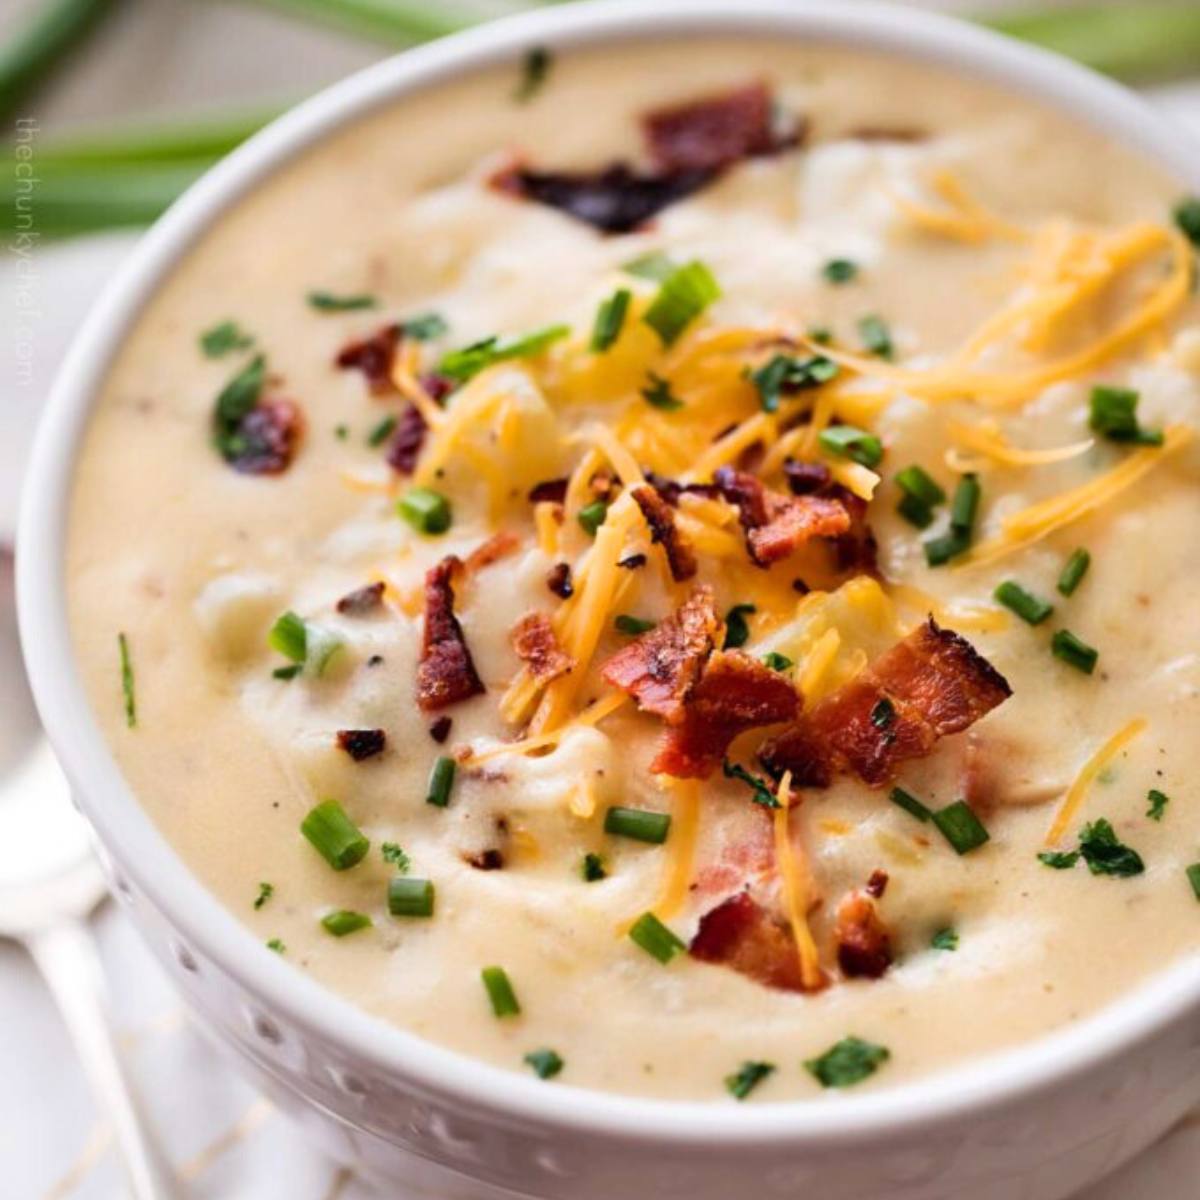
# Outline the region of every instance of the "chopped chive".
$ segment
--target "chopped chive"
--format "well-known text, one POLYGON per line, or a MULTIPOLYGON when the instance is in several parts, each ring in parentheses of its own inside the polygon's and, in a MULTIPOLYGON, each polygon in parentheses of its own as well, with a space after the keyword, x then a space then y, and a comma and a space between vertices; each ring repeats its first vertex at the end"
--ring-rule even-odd
POLYGON ((794 665, 793 660, 786 656, 775 651, 770 651, 763 655, 762 662, 770 669, 779 672, 786 672, 794 665))
POLYGON ((345 441, 349 435, 349 426, 343 423, 339 423, 334 429, 334 435, 338 440, 345 441))
POLYGON ((763 1061, 745 1061, 736 1072, 725 1077, 724 1082, 727 1091, 737 1100, 744 1100, 754 1088, 776 1070, 775 1064, 763 1061))
POLYGON ((253 344, 253 339, 247 334, 232 320, 227 320, 216 325, 201 334, 199 341, 202 351, 207 358, 218 358, 237 350, 247 348, 253 344))
POLYGON ((757 613, 756 605, 745 603, 740 603, 733 606, 726 614, 724 619, 726 630, 723 649, 732 649, 741 647, 749 640, 750 632, 745 615, 757 613))
POLYGON ((606 518, 607 512, 607 506, 602 500, 596 500, 581 508, 577 514, 577 521, 588 535, 594 537, 606 518))
POLYGON ((400 323, 403 336, 419 341, 433 340, 448 331, 448 325, 445 319, 435 311, 416 315, 405 320, 400 323))
POLYGON ((690 323, 721 295, 720 287, 706 265, 696 259, 674 270, 662 282, 659 290, 642 318, 658 335, 664 346, 672 345, 690 323))
POLYGON ((840 369, 837 363, 822 355, 815 355, 804 358, 781 354, 776 354, 761 367, 751 372, 747 376, 758 392, 762 409, 767 412, 777 412, 783 395, 791 395, 820 386, 836 377, 840 369))
POLYGON ((924 541, 923 546, 927 562, 930 567, 940 566, 966 552, 970 545, 970 537, 952 528, 947 534, 924 541))
POLYGON ((369 840, 349 818, 337 800, 329 799, 318 804, 307 814, 300 826, 303 835, 335 870, 345 870, 359 863, 369 850, 369 840))
POLYGON ((309 306, 319 311, 331 312, 369 309, 377 306, 377 299, 373 295, 367 294, 339 295, 321 290, 315 290, 308 293, 306 298, 309 306))
POLYGON ((833 340, 833 333, 831 329, 825 326, 811 326, 807 332, 807 337, 811 341, 821 345, 829 345, 833 340))
POLYGON ((415 530, 428 535, 438 535, 448 531, 452 522, 452 513, 449 501, 437 491, 423 487, 413 487, 397 503, 397 511, 415 530))
POLYGON ((1038 860, 1048 867, 1058 870, 1064 870, 1073 868, 1080 857, 1079 852, 1076 850, 1067 852, 1055 851, 1044 851, 1037 854, 1038 860))
POLYGON ((490 966, 482 969, 481 978, 491 1004, 494 1015, 498 1018, 517 1015, 522 1011, 508 976, 501 966, 490 966))
POLYGON ((925 529, 934 521, 934 515, 932 509, 923 501, 911 494, 904 494, 897 505, 897 512, 910 523, 919 529, 925 529))
POLYGON ((215 400, 213 419, 214 435, 217 448, 226 459, 234 459, 241 448, 240 429, 242 421, 258 404, 266 379, 266 358, 260 353, 237 372, 226 384, 215 400))
POLYGON ((591 340, 591 351, 598 353, 606 351, 617 341, 625 321, 632 295, 628 288, 620 288, 610 297, 601 303, 596 313, 591 340))
POLYGON ((650 370, 647 375, 647 382, 640 391, 642 398, 653 407, 662 411, 676 411, 684 407, 684 402, 673 393, 670 381, 650 370))
POLYGON ((883 455, 883 446, 879 437, 850 425, 832 425, 821 431, 818 439, 822 448, 833 454, 850 459, 866 467, 872 468, 878 465, 883 455))
POLYGON ((822 274, 825 280, 831 284, 838 285, 852 281, 858 274, 859 269, 857 263, 851 260, 842 258, 835 258, 826 262, 822 269, 822 274))
POLYGON ((1111 440, 1146 445, 1162 445, 1163 433, 1159 430, 1147 430, 1140 426, 1136 412, 1140 396, 1136 390, 1120 387, 1097 385, 1091 391, 1089 426, 1095 431, 1111 440))
POLYGON ((272 672, 272 677, 277 680, 284 681, 289 681, 297 677, 303 670, 303 664, 298 663, 294 663, 283 667, 275 668, 272 672))
POLYGON ((953 529, 967 535, 972 532, 977 514, 981 495, 981 488, 976 475, 968 472, 958 482, 951 504, 950 522, 953 529))
POLYGON ((1091 560, 1090 552, 1083 548, 1077 548, 1071 555, 1064 566, 1057 582, 1057 590, 1064 596, 1072 595, 1088 570, 1091 560))
POLYGON ((388 907, 391 915, 399 917, 428 918, 433 915, 435 900, 435 887, 431 880, 398 875, 389 880, 387 893, 388 907))
POLYGON ((266 947, 276 953, 281 955, 286 953, 286 945, 279 937, 273 937, 266 942, 266 947))
POLYGON ((634 636, 639 635, 653 629, 657 626, 657 621, 649 619, 643 619, 627 614, 618 614, 614 620, 614 625, 617 631, 623 634, 634 636))
POLYGON ((368 446, 378 447, 392 434, 397 424, 396 416, 388 415, 372 428, 367 437, 368 446))
POLYGON ((652 844, 661 844, 666 841, 671 823, 671 815, 667 813, 619 806, 610 806, 607 810, 604 823, 604 831, 611 835, 620 836, 652 844))
POLYGON ((553 61, 550 53, 545 47, 536 46, 529 49, 523 58, 521 78, 514 93, 514 99, 519 103, 526 103, 536 95, 544 85, 553 61))
POLYGON ((563 1068, 565 1062, 553 1049, 544 1048, 526 1053, 523 1057, 523 1061, 531 1067, 539 1079, 546 1080, 557 1076, 563 1068))
POLYGON ((334 936, 339 938, 372 926, 372 920, 368 915, 350 910, 335 910, 321 918, 321 923, 325 930, 334 936))
POLYGON ((664 965, 670 962, 677 954, 686 949, 685 943, 651 912, 647 911, 641 915, 629 930, 629 937, 638 946, 664 965))
POLYGON ((384 842, 381 846, 381 855, 384 862, 394 866, 400 874, 407 873, 411 865, 411 860, 401 846, 393 842, 384 842))
POLYGON ((1198 901, 1200 898, 1200 863, 1195 863, 1190 865, 1186 869, 1186 876, 1198 901))
POLYGON ((745 768, 725 757, 722 764, 723 774, 726 778, 736 779, 745 784, 751 789, 751 798, 754 803, 768 809, 777 809, 781 807, 780 801, 768 781, 751 773, 745 768))
POLYGON ((1147 799, 1149 806, 1144 816, 1156 821, 1161 821, 1169 801, 1169 796, 1157 789, 1150 789, 1147 794, 1147 799))
POLYGON ((1088 645, 1068 630, 1063 629, 1055 632, 1053 636, 1051 646, 1054 656, 1084 673, 1089 675, 1093 673, 1099 656, 1099 651, 1088 645))
POLYGON ((253 903, 253 907, 256 911, 261 909, 274 894, 274 885, 268 882, 260 882, 258 893, 253 903))
POLYGON ((328 664, 337 653, 343 649, 343 643, 335 634, 319 626, 310 624, 307 631, 307 641, 308 651, 306 665, 310 671, 318 677, 323 675, 328 664))
POLYGON ((894 347, 888 325, 877 315, 867 315, 858 321, 858 330, 864 346, 869 352, 881 358, 891 360, 894 354, 894 347))
POLYGON ((929 822, 933 817, 933 811, 915 797, 900 787, 893 787, 889 795, 891 801, 917 819, 923 822, 929 822))
POLYGON ((438 372, 460 382, 465 382, 484 369, 496 363, 513 359, 532 357, 541 353, 553 343, 570 335, 570 325, 556 324, 515 337, 490 337, 443 356, 438 367, 438 372))
POLYGON ((872 725, 881 730, 889 728, 893 723, 896 715, 894 705, 887 697, 881 697, 872 708, 869 717, 872 725))
POLYGON ((996 600, 1030 625, 1037 625, 1049 617, 1055 609, 1052 604, 1028 592, 1013 580, 1005 580, 995 588, 993 595, 996 600))
POLYGON ((944 951, 957 951, 959 942, 959 935, 953 928, 947 927, 936 931, 931 940, 931 948, 944 951))
POLYGON ((580 872, 584 882, 596 882, 607 878, 608 873, 604 865, 602 857, 598 854, 591 852, 585 854, 580 866, 580 872))
POLYGON ((844 1038, 819 1057, 805 1061, 803 1065, 824 1088, 840 1088, 854 1085, 874 1074, 890 1057, 889 1049, 853 1036, 844 1038))
POLYGON ((425 800, 427 804, 443 808, 448 806, 456 771, 456 760, 448 756, 439 756, 435 762, 430 773, 425 800))
POLYGON ((126 724, 128 728, 135 728, 137 723, 135 684, 135 679, 127 635, 123 631, 117 634, 122 691, 126 724))
POLYGON ((1121 842, 1108 819, 1101 818, 1084 826, 1079 835, 1079 852, 1092 874, 1124 878, 1142 874, 1145 869, 1144 863, 1137 851, 1121 842))
POLYGON ((1200 248, 1200 198, 1192 197, 1185 197, 1175 206, 1172 213, 1174 221, 1177 226, 1194 245, 1200 248))
POLYGON ((933 822, 958 855, 964 855, 981 846, 989 840, 989 834, 974 812, 964 800, 960 800, 932 813, 933 822))
POLYGON ((905 494, 918 500, 930 509, 946 501, 946 494, 942 487, 920 466, 915 464, 902 469, 895 477, 896 484, 905 494))
POLYGON ((289 610, 280 616, 273 625, 268 634, 268 645, 295 664, 302 666, 305 662, 308 654, 308 632, 306 624, 297 614, 289 610))
POLYGON ((678 269, 678 264, 663 251, 651 251, 623 264, 622 269, 629 275, 661 283, 678 269))

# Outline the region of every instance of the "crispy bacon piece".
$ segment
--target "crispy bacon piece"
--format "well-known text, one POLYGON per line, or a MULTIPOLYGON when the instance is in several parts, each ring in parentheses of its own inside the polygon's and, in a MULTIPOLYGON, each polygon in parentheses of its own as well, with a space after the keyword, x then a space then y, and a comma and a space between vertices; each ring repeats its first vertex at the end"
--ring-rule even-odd
POLYGON ((569 672, 574 667, 574 660, 562 649, 549 618, 544 613, 532 612, 522 617, 511 630, 510 639, 515 652, 538 682, 545 683, 569 672))
POLYGON ((680 532, 675 522, 674 513, 671 507, 654 487, 643 485, 633 489, 631 494, 642 513, 650 530, 652 542, 663 546, 672 577, 676 582, 692 578, 698 570, 697 559, 690 543, 680 532))
POLYGON ((677 721, 713 649, 720 622, 716 614, 712 589, 702 585, 696 589, 677 611, 607 660, 601 668, 602 677, 609 683, 633 696, 640 709, 660 716, 669 721, 677 721))
POLYGON ((751 559, 757 566, 766 567, 787 557, 805 543, 815 537, 830 538, 843 535, 851 529, 851 519, 843 499, 813 495, 789 496, 771 491, 754 475, 727 466, 715 471, 714 481, 722 497, 737 508, 751 559))
POLYGON ((404 408, 397 419, 397 425, 388 445, 386 460, 390 466, 400 474, 407 475, 414 471, 428 431, 428 427, 419 409, 410 402, 404 408))
POLYGON ((304 431, 303 414, 296 404, 286 399, 262 400, 241 417, 234 435, 224 441, 223 457, 239 473, 256 475, 282 473, 291 463, 304 431))
POLYGON ((649 770, 679 778, 707 778, 721 763, 732 740, 747 729, 793 720, 799 708, 799 694, 784 676, 738 650, 713 652, 705 665, 699 681, 684 702, 681 719, 669 727, 649 770))
POLYGON ((339 730, 336 735, 337 746, 343 750, 355 761, 361 761, 382 753, 386 745, 386 735, 383 729, 366 729, 362 730, 339 730))
POLYGON ((402 326, 393 323, 382 327, 364 339, 349 343, 335 357, 335 365, 342 369, 355 369, 362 372, 371 391, 377 394, 392 390, 391 375, 395 354, 403 335, 402 326))
POLYGON ((562 599, 567 599, 574 593, 574 589, 570 564, 566 562, 557 562, 546 575, 546 584, 550 592, 562 599))
POLYGON ((431 738, 439 744, 444 743, 450 734, 452 726, 452 718, 448 715, 443 714, 428 727, 428 732, 431 738))
POLYGON ((488 871, 502 869, 504 865, 503 851, 495 848, 488 848, 474 853, 463 854, 464 861, 477 870, 488 871))
POLYGON ((336 610, 339 614, 353 616, 363 616, 377 610, 381 605, 386 586, 382 581, 376 581, 359 588, 341 597, 336 603, 336 610))
POLYGON ((839 905, 835 920, 835 933, 838 963, 844 975, 850 978, 880 978, 894 961, 889 930, 879 915, 875 902, 867 891, 855 889, 846 895, 839 905))
POLYGON ((745 891, 732 895, 704 914, 689 947, 689 953, 699 961, 726 966, 768 987, 791 991, 804 991, 795 939, 786 924, 776 918, 745 891))
POLYGON ((1011 695, 1009 684, 966 640, 929 619, 848 683, 818 703, 785 732, 762 747, 759 758, 773 775, 790 769, 798 786, 827 786, 834 770, 851 770, 873 787, 889 782, 900 762, 928 754, 940 737, 963 731, 1011 695))
POLYGON ((890 878, 887 872, 881 869, 876 869, 871 874, 866 885, 865 890, 870 897, 878 899, 884 895, 890 878))
POLYGON ((532 503, 547 502, 564 503, 569 482, 566 477, 538 482, 528 493, 527 498, 532 503))
POLYGON ((784 474, 791 492, 796 495, 807 495, 826 492, 832 485, 832 476, 828 466, 820 462, 807 462, 787 457, 784 464, 784 474))
POLYGON ((425 617, 422 654, 417 673, 417 702, 423 711, 435 711, 484 692, 485 688, 477 673, 461 627, 453 611, 454 597, 452 577, 461 564, 457 556, 449 555, 425 573, 425 617))
POLYGON ((491 536, 474 549, 468 556, 463 566, 467 573, 474 573, 489 566, 513 553, 521 543, 519 537, 510 531, 502 530, 491 536))

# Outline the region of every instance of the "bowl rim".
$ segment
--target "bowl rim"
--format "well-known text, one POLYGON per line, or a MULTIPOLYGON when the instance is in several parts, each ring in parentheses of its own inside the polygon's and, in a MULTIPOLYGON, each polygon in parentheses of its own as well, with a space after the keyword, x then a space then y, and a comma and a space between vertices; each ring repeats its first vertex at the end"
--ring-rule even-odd
POLYGON ((86 318, 58 373, 38 430, 23 495, 18 534, 18 604, 23 647, 39 712, 80 804, 123 875, 132 880, 182 937, 273 1013, 392 1079, 509 1124, 515 1120, 645 1144, 676 1143, 700 1152, 738 1146, 789 1146, 798 1151, 897 1136, 921 1125, 966 1118, 1067 1082, 1149 1039, 1200 1006, 1200 975, 1186 958, 1077 1024, 1017 1046, 879 1091, 741 1106, 723 1103, 642 1098, 541 1081, 446 1048, 377 1018, 261 948, 260 942, 192 873, 137 802, 94 720, 73 655, 66 605, 65 540, 74 465, 94 399, 123 338, 160 285, 207 226, 268 175, 342 126, 457 75, 515 61, 532 45, 558 52, 613 43, 714 35, 805 38, 974 75, 1002 89, 1023 92, 1159 162, 1184 187, 1200 188, 1200 161, 1186 135, 1124 88, 1066 60, 945 16, 870 2, 848 6, 831 0, 740 0, 735 13, 725 0, 675 0, 649 7, 639 0, 598 1, 513 15, 386 59, 324 90, 274 121, 198 180, 142 239, 86 318))

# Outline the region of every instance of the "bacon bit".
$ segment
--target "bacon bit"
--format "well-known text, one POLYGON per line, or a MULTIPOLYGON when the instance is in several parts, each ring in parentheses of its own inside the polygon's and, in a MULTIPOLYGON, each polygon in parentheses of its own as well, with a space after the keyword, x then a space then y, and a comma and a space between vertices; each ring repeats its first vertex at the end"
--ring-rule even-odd
POLYGON ((643 129, 649 150, 657 165, 665 172, 704 170, 717 172, 747 157, 775 154, 798 143, 799 132, 786 137, 778 137, 772 125, 773 106, 771 94, 763 84, 756 83, 739 89, 647 113, 643 119, 643 129))
POLYGON ((727 466, 715 471, 714 481, 723 498, 737 508, 751 559, 759 567, 766 567, 789 556, 803 544, 816 537, 829 538, 844 535, 851 529, 851 518, 844 500, 814 495, 789 496, 771 491, 754 475, 727 466))
POLYGON ((849 530, 833 540, 836 565, 840 571, 877 575, 877 543, 873 532, 866 520, 868 505, 866 501, 838 485, 834 485, 829 495, 843 505, 849 517, 849 530))
POLYGON ((484 692, 485 688, 476 671, 460 625, 453 611, 454 595, 451 578, 462 562, 451 554, 425 573, 425 617, 422 654, 417 673, 417 701, 422 710, 434 711, 484 692))
POLYGON ((452 718, 448 715, 442 715, 428 727, 429 736, 438 744, 443 744, 447 739, 452 729, 452 718))
POLYGON ((558 562, 551 568, 546 577, 547 586, 551 593, 562 599, 567 599, 574 594, 571 566, 566 562, 558 562))
POLYGON ((685 701, 681 720, 669 728, 657 755, 650 765, 650 771, 680 778, 706 778, 720 765, 733 738, 750 728, 794 720, 800 706, 799 696, 792 684, 780 674, 740 651, 732 650, 712 653, 697 684, 685 701))
POLYGON ((867 882, 865 890, 870 897, 877 899, 882 898, 889 883, 889 876, 887 872, 877 868, 872 873, 867 882))
POLYGON ((532 677, 539 683, 544 684, 569 672, 574 667, 574 660, 562 649, 549 618, 544 613, 532 612, 522 617, 513 628, 510 635, 511 644, 518 657, 526 664, 532 677))
POLYGON ((794 939, 789 928, 743 891, 729 897, 702 916, 698 929, 689 946, 691 956, 701 961, 726 966, 766 986, 787 991, 804 991, 794 939))
POLYGON ((386 455, 386 460, 390 466, 400 474, 409 475, 414 471, 428 431, 428 427, 419 409, 410 401, 400 413, 395 431, 390 441, 386 455))
POLYGON ((490 848, 473 854, 464 854, 463 858, 469 865, 478 870, 487 871, 502 869, 504 865, 503 853, 498 849, 490 848))
POLYGON ((677 528, 671 507, 653 487, 645 485, 634 489, 631 494, 642 513, 650 530, 652 543, 662 545, 668 562, 672 578, 677 582, 692 578, 698 570, 698 564, 692 546, 677 528))
POLYGON ((825 492, 832 485, 832 476, 828 466, 820 462, 804 462, 791 458, 785 460, 783 470, 791 492, 796 495, 807 495, 825 492))
POLYGON ((631 570, 642 568, 646 565, 647 560, 647 556, 643 553, 638 552, 627 556, 617 562, 618 567, 631 570))
POLYGON ((872 143, 883 142, 916 143, 927 140, 929 134, 924 130, 913 127, 858 126, 841 135, 844 140, 854 140, 872 143))
POLYGON ((355 369, 361 371, 372 393, 381 394, 394 390, 391 378, 395 354, 403 335, 402 327, 398 324, 390 324, 382 327, 367 338, 347 344, 335 357, 335 365, 341 369, 355 369))
POLYGON ((509 531, 499 531, 475 548, 468 556, 464 565, 466 573, 471 574, 479 571, 512 554, 520 546, 520 537, 509 531))
POLYGON ((835 934, 838 963, 844 975, 849 978, 880 978, 893 961, 890 933, 879 914, 873 899, 864 890, 853 890, 839 904, 835 920, 835 934))
POLYGON ((963 731, 1011 695, 1009 684, 963 637, 941 628, 930 618, 851 681, 819 702, 792 727, 762 747, 759 758, 772 775, 791 770, 799 786, 827 787, 834 770, 851 770, 872 787, 888 783, 900 762, 929 754, 938 738, 963 731), (880 701, 890 704, 890 719, 879 721, 880 701))
POLYGON ((435 371, 430 371, 421 375, 418 381, 428 396, 440 405, 459 386, 457 381, 450 377, 441 374, 435 371))
POLYGON ((336 603, 336 610, 339 614, 358 617, 366 615, 377 610, 381 605, 386 586, 384 582, 378 581, 363 586, 341 597, 336 603))
POLYGON ((556 479, 539 482, 528 492, 527 498, 531 503, 550 502, 562 504, 565 500, 569 481, 564 477, 556 479))
POLYGON ((386 735, 383 729, 367 729, 365 730, 339 730, 336 735, 337 746, 346 752, 356 762, 362 761, 382 753, 386 744, 386 735))
POLYGON ((607 682, 633 696, 641 710, 659 715, 669 721, 681 720, 685 702, 696 684, 713 649, 720 622, 716 615, 712 588, 702 586, 697 588, 675 613, 661 621, 655 628, 641 635, 602 665, 601 675, 607 682))
POLYGON ((281 473, 290 466, 304 432, 304 417, 297 404, 287 399, 263 400, 241 418, 234 436, 229 441, 231 448, 224 453, 225 460, 239 473, 255 475, 281 473))

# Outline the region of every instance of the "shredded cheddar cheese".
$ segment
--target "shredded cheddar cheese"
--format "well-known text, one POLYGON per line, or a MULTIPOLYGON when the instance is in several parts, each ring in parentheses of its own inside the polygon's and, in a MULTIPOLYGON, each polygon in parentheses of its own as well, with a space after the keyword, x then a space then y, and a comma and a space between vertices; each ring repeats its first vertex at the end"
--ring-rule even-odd
POLYGON ((776 795, 780 806, 774 811, 774 835, 777 867, 780 875, 785 909, 797 948, 801 977, 805 989, 815 991, 821 987, 823 980, 818 951, 807 921, 808 897, 807 870, 803 869, 789 830, 789 807, 792 773, 786 770, 780 780, 776 795))
POLYGON ((1046 836, 1045 844, 1050 847, 1061 838, 1076 816, 1093 782, 1111 761, 1136 737, 1146 729, 1148 723, 1145 718, 1138 717, 1130 721, 1104 743, 1084 765, 1068 790, 1061 806, 1046 836))
POLYGON ((674 779, 663 777, 673 793, 671 832, 666 844, 666 859, 661 894, 652 909, 660 919, 667 920, 678 912, 686 899, 691 879, 699 825, 701 799, 699 781, 692 779, 674 779))

